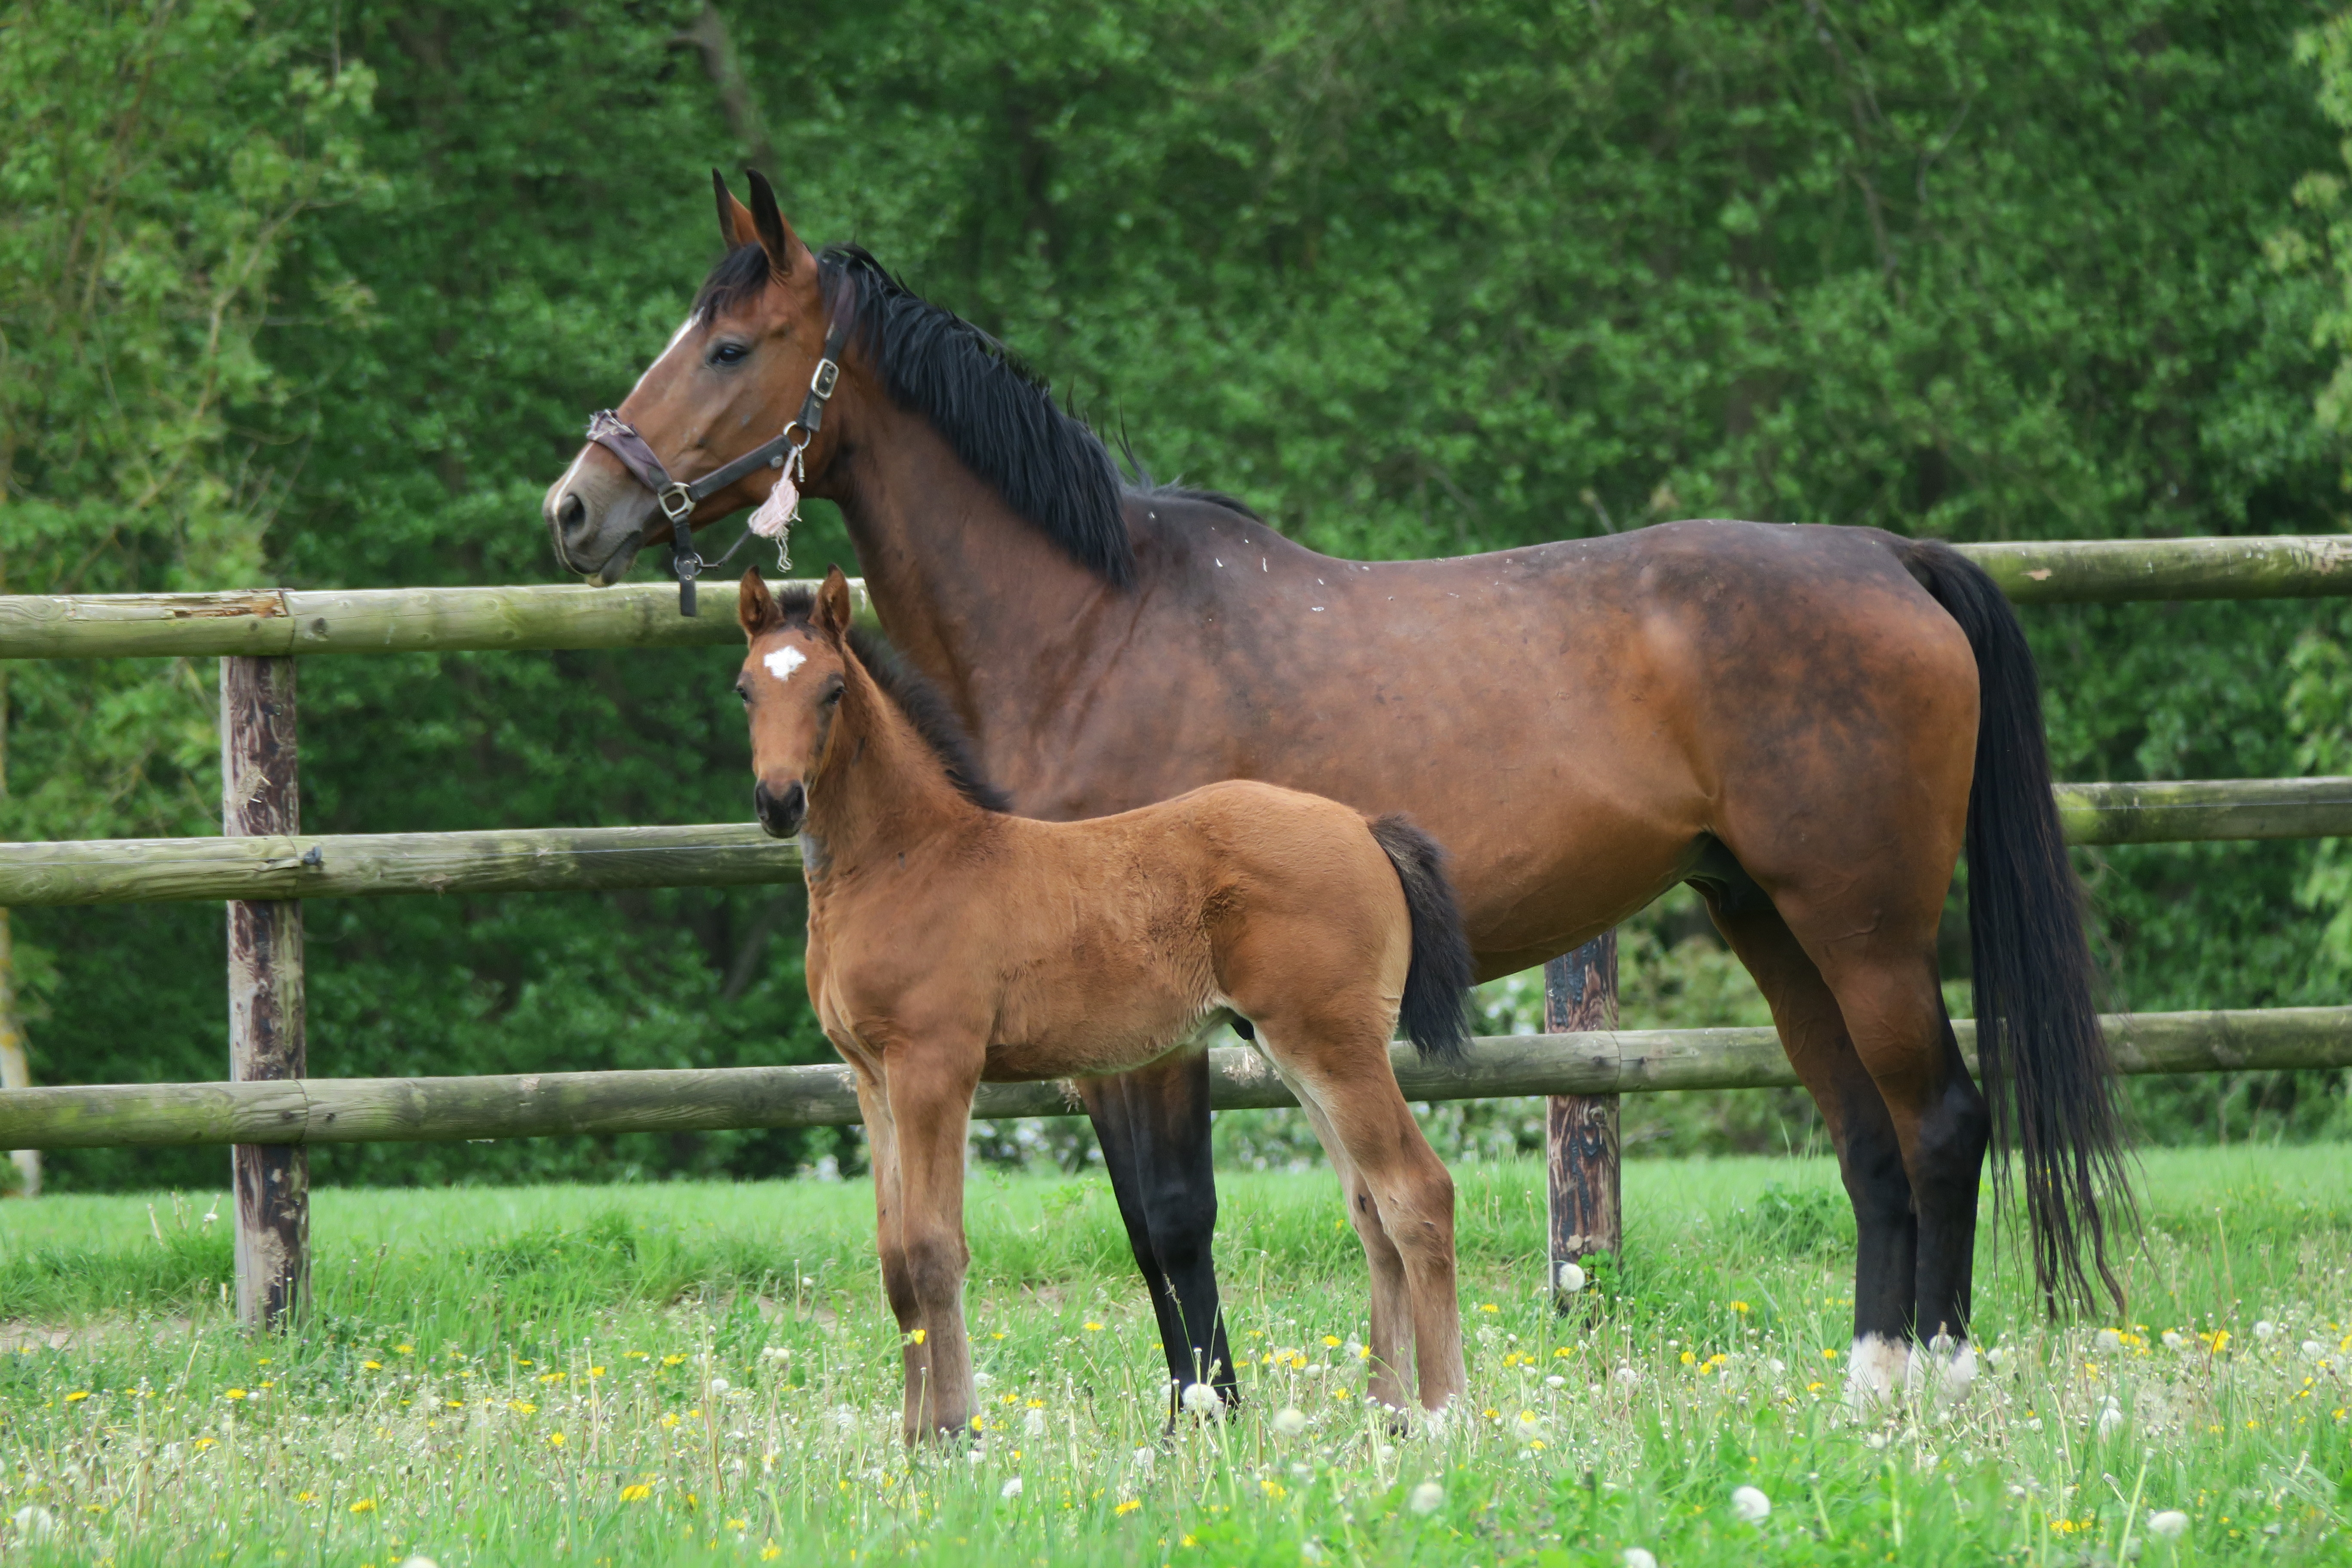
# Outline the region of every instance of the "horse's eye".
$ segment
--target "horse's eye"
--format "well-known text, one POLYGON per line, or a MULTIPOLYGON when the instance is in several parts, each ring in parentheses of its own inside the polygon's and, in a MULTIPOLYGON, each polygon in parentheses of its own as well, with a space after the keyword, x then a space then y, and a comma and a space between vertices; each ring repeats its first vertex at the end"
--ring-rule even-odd
POLYGON ((711 350, 709 357, 711 363, 721 365, 733 365, 747 358, 750 351, 747 346, 737 342, 721 342, 711 350))
POLYGON ((747 683, 739 681, 734 688, 736 693, 740 700, 748 706, 751 694, 747 683))

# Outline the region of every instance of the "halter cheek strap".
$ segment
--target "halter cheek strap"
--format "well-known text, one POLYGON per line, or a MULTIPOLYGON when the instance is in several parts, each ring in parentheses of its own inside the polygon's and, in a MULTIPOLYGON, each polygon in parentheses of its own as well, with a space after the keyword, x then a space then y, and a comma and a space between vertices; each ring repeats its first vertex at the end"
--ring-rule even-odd
MULTIPOLYGON (((804 452, 821 427, 824 410, 837 384, 840 357, 855 321, 858 298, 854 277, 843 272, 838 302, 799 414, 778 436, 718 468, 690 481, 676 480, 640 434, 608 408, 591 416, 585 439, 606 449, 635 478, 651 490, 672 531, 672 564, 679 587, 679 614, 696 616, 696 579, 707 564, 692 546, 692 514, 701 501, 763 467, 781 469, 778 483, 792 484, 795 475, 804 475, 804 452)), ((796 498, 779 531, 798 517, 796 498)))

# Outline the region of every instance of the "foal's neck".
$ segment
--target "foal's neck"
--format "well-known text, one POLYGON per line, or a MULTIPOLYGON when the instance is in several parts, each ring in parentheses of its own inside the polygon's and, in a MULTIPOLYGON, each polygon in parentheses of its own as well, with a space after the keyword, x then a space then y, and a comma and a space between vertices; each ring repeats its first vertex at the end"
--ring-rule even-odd
POLYGON ((808 863, 813 885, 904 854, 942 835, 967 829, 991 815, 960 793, 944 763, 860 662, 846 662, 845 682, 823 763, 810 781, 804 837, 814 842, 808 863))

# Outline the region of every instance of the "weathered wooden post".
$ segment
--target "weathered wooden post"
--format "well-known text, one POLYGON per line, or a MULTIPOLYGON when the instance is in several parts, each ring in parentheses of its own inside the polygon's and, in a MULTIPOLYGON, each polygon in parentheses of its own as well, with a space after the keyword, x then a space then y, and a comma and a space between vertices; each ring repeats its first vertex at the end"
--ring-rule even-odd
MULTIPOLYGON (((1564 1307, 1568 1299, 1559 1283, 1561 1266, 1602 1252, 1615 1259, 1622 1242, 1619 1118, 1619 1095, 1564 1095, 1547 1098, 1547 1145, 1550 1268, 1556 1301, 1564 1307)), ((1618 956, 1614 930, 1546 965, 1545 1026, 1549 1033, 1612 1031, 1618 1026, 1618 956)))
MULTIPOLYGON (((291 658, 234 656, 220 659, 224 837, 292 835, 299 831, 295 661, 291 658)), ((227 902, 227 974, 232 1081, 299 1079, 305 1072, 302 906, 299 900, 227 902)), ((236 1211, 235 1252, 238 1321, 247 1328, 278 1328, 308 1291, 308 1152, 299 1145, 239 1145, 232 1148, 236 1211)))

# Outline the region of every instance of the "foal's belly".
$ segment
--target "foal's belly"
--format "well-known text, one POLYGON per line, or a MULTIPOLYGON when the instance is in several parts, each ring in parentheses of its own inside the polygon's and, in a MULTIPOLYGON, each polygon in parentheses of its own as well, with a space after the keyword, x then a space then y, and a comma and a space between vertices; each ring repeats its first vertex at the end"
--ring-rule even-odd
POLYGON ((1186 994, 1190 988, 1088 985, 1081 994, 1063 994, 1033 1009, 1008 1010, 996 1038, 988 1048, 982 1076, 985 1081, 1030 1081, 1099 1076, 1129 1070, 1159 1058, 1189 1040, 1220 1005, 1212 994, 1186 994))

